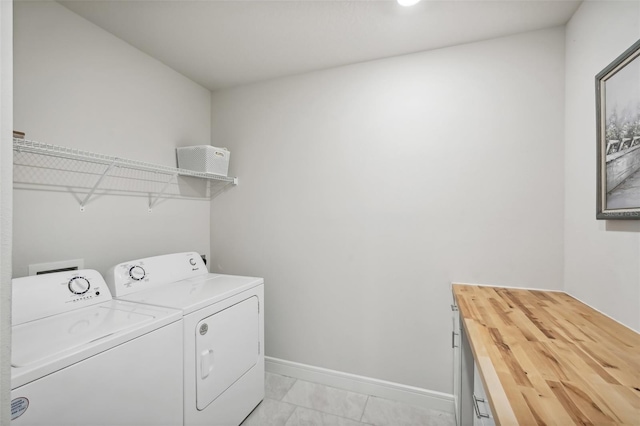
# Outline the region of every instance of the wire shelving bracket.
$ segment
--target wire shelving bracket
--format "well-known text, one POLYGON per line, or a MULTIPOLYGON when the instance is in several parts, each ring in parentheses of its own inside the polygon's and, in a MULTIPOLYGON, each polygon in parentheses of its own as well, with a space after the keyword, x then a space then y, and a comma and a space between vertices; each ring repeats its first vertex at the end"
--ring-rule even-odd
POLYGON ((177 173, 173 175, 172 175, 159 192, 155 199, 151 199, 149 203, 149 205, 148 212, 151 213, 154 206, 160 198, 166 191, 169 186, 174 179, 177 179, 177 173))

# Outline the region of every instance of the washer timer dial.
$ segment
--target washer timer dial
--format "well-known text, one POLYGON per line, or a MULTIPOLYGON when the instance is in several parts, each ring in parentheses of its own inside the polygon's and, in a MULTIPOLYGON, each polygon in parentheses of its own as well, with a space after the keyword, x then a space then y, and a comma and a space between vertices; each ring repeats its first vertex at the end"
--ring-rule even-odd
POLYGON ((90 288, 90 284, 89 280, 84 277, 78 276, 71 278, 68 283, 68 287, 71 292, 77 295, 81 295, 87 292, 90 288))
POLYGON ((129 273, 130 277, 134 280, 139 281, 145 278, 146 274, 145 270, 140 266, 134 266, 129 269, 129 273))

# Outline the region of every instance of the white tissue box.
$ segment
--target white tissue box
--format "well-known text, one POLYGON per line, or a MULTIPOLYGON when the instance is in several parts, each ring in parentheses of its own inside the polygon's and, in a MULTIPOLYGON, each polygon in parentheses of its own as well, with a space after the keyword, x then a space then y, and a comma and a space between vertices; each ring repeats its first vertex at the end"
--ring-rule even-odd
POLYGON ((177 148, 177 152, 178 168, 201 172, 227 176, 230 156, 230 152, 224 148, 219 148, 207 145, 202 145, 198 146, 193 146, 177 148))

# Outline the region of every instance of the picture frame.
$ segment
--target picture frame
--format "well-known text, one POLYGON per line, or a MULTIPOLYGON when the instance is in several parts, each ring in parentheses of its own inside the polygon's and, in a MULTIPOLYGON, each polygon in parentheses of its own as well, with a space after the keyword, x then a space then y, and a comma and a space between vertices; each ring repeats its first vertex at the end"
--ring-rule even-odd
POLYGON ((601 220, 616 219, 640 219, 640 39, 599 73, 595 76, 596 92, 597 164, 597 203, 596 218, 601 220))

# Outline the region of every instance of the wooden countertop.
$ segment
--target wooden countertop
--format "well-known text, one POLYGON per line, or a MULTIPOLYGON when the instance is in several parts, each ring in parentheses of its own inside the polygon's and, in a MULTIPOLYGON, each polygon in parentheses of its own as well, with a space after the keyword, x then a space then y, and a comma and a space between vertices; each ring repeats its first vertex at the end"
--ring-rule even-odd
POLYGON ((591 425, 640 425, 640 334, 618 323, 563 292, 543 291, 453 284, 453 292, 459 308, 460 316, 485 388, 496 423, 500 425, 568 425, 572 424, 591 425))

